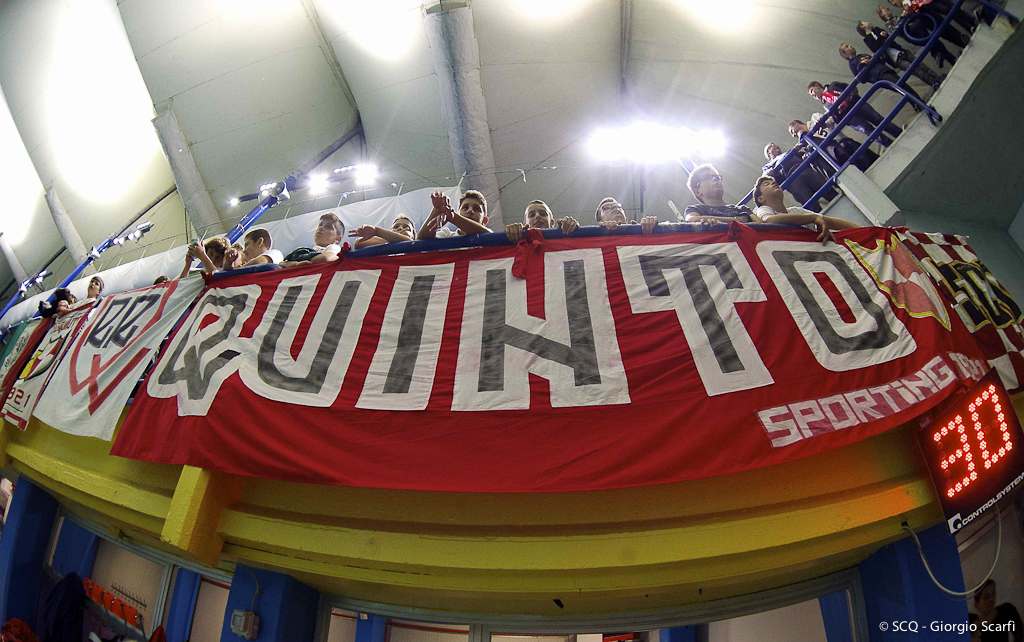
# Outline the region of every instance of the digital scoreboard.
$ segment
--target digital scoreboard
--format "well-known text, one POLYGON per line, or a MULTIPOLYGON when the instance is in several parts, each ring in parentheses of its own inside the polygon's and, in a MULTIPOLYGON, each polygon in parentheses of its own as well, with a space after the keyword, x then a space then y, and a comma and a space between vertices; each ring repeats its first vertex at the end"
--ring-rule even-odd
POLYGON ((993 369, 965 394, 961 395, 932 419, 917 435, 939 497, 950 534, 954 533, 979 517, 1021 485, 1024 480, 1024 435, 1011 401, 999 378, 997 371, 993 369))

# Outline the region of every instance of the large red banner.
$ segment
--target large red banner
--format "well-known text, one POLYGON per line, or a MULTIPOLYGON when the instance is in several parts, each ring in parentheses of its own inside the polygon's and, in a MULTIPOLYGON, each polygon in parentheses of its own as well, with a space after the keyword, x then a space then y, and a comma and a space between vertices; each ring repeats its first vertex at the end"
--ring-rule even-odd
POLYGON ((168 343, 138 394, 111 453, 155 462, 185 464, 232 473, 307 482, 408 489, 493 492, 574 491, 656 484, 728 473, 789 461, 861 440, 914 418, 987 371, 977 343, 893 230, 866 228, 838 233, 839 243, 819 244, 810 230, 754 229, 735 224, 729 231, 537 240, 534 236, 516 246, 374 258, 347 258, 335 263, 214 279, 168 343))

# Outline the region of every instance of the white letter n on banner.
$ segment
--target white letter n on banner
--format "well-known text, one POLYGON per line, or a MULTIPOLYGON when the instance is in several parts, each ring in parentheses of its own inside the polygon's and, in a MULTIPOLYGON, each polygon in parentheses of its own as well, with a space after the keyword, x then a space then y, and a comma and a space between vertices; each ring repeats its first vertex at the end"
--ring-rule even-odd
POLYGON ((527 315, 526 281, 511 276, 512 258, 470 262, 452 407, 455 411, 515 409, 528 409, 530 405, 529 372, 541 376, 550 381, 550 402, 553 407, 608 405, 630 403, 629 393, 608 296, 602 252, 598 248, 545 253, 545 319, 527 315))
POLYGON ((618 254, 631 307, 634 313, 674 310, 707 394, 711 396, 766 386, 774 383, 735 307, 736 302, 763 302, 767 298, 737 243, 721 243, 618 247, 618 254))
POLYGON ((436 265, 404 266, 400 268, 386 310, 377 347, 359 399, 355 407, 384 410, 424 410, 428 405, 436 371, 448 301, 454 270, 454 262, 436 265))

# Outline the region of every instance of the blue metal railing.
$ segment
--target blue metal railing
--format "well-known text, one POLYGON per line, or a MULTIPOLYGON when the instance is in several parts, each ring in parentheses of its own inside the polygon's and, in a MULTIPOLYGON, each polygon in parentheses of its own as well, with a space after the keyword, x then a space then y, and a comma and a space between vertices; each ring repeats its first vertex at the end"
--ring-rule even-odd
MULTIPOLYGON (((854 79, 813 127, 802 134, 797 145, 783 155, 781 165, 800 148, 810 148, 810 152, 797 168, 789 173, 780 186, 785 189, 819 157, 829 164, 835 171, 814 194, 803 204, 806 208, 817 202, 823 195, 836 186, 838 178, 845 169, 856 162, 884 132, 899 112, 909 103, 919 106, 935 126, 942 121, 942 116, 932 107, 907 91, 907 82, 933 49, 938 40, 949 26, 965 0, 958 0, 943 21, 937 25, 932 15, 913 14, 900 20, 898 27, 888 37, 854 79), (887 89, 901 95, 898 102, 845 162, 840 163, 825 148, 837 138, 863 105, 867 105, 871 96, 880 89, 887 89), (876 64, 885 64, 881 60, 897 37, 902 37, 915 44, 923 44, 921 50, 896 83, 885 80, 875 81, 822 141, 815 141, 814 136, 830 119, 837 118, 844 102, 855 93, 859 83, 867 82, 867 76, 876 64), (912 20, 926 20, 931 22, 932 31, 927 38, 916 38, 906 33, 906 27, 912 20)), ((988 0, 978 0, 982 5, 1008 17, 1011 21, 1018 21, 1017 17, 988 0)), ((753 189, 738 203, 743 205, 753 198, 753 189)))

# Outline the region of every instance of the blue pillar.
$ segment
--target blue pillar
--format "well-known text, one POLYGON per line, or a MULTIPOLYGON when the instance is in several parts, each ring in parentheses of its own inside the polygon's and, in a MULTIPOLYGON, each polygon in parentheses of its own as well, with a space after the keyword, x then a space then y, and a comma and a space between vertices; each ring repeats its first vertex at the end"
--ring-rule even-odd
POLYGON ((825 629, 827 642, 854 642, 849 600, 846 590, 819 597, 819 604, 825 629))
POLYGON ((90 577, 99 541, 99 537, 68 519, 64 519, 61 526, 54 552, 52 566, 55 572, 62 577, 69 572, 75 572, 81 579, 90 577))
POLYGON ((386 617, 377 615, 367 615, 365 620, 361 613, 356 625, 355 642, 384 642, 386 635, 386 617))
POLYGON ((192 571, 179 567, 176 574, 165 626, 165 631, 167 642, 183 642, 190 637, 192 621, 197 597, 201 582, 201 575, 192 571))
POLYGON ((667 629, 660 629, 659 634, 659 642, 696 642, 696 626, 684 626, 667 629))
POLYGON ((19 618, 34 626, 41 577, 58 508, 57 500, 22 475, 15 487, 8 516, 0 542, 0 623, 13 618, 19 618))
POLYGON ((231 631, 231 617, 234 610, 250 610, 258 583, 260 594, 256 597, 254 611, 261 618, 257 642, 313 642, 319 605, 319 592, 287 575, 238 565, 233 576, 227 604, 221 638, 222 642, 237 642, 241 639, 231 631))
MULTIPOLYGON (((969 633, 959 634, 948 631, 932 631, 929 627, 932 622, 968 623, 967 602, 949 600, 933 583, 924 567, 913 538, 907 537, 881 549, 860 564, 860 572, 866 607, 870 640, 874 642, 905 641, 911 634, 916 642, 969 640, 969 633), (894 623, 915 621, 919 630, 916 634, 895 630, 894 623)), ((936 577, 946 588, 956 591, 964 591, 962 571, 955 538, 949 535, 944 522, 918 535, 927 560, 936 577)))

